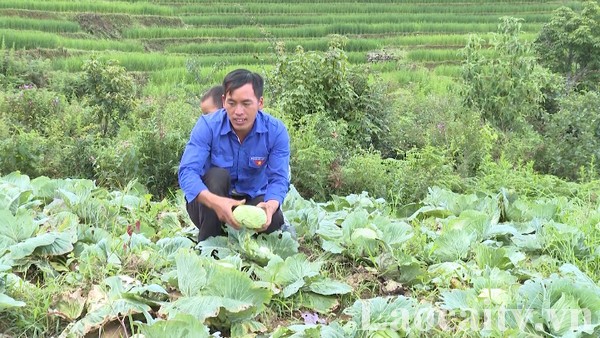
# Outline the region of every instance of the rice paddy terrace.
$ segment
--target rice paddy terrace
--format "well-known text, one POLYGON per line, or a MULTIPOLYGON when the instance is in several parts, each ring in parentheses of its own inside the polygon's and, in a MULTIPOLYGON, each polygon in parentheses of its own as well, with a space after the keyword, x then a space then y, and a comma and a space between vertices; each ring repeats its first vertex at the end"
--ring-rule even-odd
POLYGON ((522 17, 524 38, 533 38, 555 9, 562 6, 580 9, 580 1, 503 1, 473 0, 469 1, 417 0, 408 1, 380 0, 372 1, 332 0, 270 1, 266 0, 236 1, 231 0, 209 1, 178 0, 126 1, 83 1, 8 0, 0 2, 0 33, 6 47, 27 50, 33 54, 51 58, 55 71, 80 71, 82 63, 92 52, 116 59, 130 71, 143 72, 153 86, 195 82, 185 66, 213 67, 218 64, 227 69, 240 66, 269 68, 274 58, 273 48, 278 41, 291 51, 300 44, 305 50, 326 50, 331 33, 349 37, 345 48, 352 63, 372 63, 373 68, 381 71, 388 79, 402 82, 431 68, 436 75, 449 76, 456 74, 461 56, 456 51, 464 46, 470 34, 486 35, 495 32, 500 16, 522 17))

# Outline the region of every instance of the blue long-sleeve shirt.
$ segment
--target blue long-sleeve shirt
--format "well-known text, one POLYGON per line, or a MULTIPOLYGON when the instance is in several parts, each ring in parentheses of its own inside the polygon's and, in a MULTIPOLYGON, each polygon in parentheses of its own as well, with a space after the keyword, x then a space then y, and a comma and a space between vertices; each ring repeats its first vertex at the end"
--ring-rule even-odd
POLYGON ((241 144, 236 134, 231 128, 225 109, 221 109, 214 113, 201 116, 194 127, 181 159, 178 176, 180 186, 183 191, 188 202, 193 201, 201 191, 208 189, 201 178, 211 167, 220 167, 228 170, 231 178, 231 188, 248 195, 252 198, 264 194, 264 201, 277 200, 281 206, 289 188, 289 166, 290 148, 289 135, 283 122, 259 110, 252 129, 241 144))

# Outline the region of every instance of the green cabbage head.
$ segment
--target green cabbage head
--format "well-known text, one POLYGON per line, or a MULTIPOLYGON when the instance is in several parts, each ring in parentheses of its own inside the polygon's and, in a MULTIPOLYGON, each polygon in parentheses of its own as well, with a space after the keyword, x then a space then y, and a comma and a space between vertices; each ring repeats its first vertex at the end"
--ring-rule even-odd
POLYGON ((259 229, 266 223, 267 219, 266 212, 261 208, 255 206, 249 205, 239 205, 233 210, 233 215, 236 220, 241 226, 252 229, 259 229))

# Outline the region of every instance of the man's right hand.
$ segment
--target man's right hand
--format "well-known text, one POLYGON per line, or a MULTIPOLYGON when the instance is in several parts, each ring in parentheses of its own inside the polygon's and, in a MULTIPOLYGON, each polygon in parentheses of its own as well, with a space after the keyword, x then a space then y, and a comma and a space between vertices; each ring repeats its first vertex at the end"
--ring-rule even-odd
POLYGON ((239 230, 241 226, 235 219, 233 216, 233 208, 237 206, 245 203, 245 200, 237 200, 226 197, 219 196, 212 193, 207 190, 201 192, 198 196, 199 201, 203 204, 215 211, 216 215, 221 221, 231 225, 234 229, 239 230))

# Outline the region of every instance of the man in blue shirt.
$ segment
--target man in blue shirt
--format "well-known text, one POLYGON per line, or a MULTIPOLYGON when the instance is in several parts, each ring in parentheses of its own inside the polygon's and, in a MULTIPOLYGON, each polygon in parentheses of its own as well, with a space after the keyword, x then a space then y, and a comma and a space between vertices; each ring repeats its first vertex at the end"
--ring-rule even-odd
POLYGON ((261 207, 265 210, 267 221, 259 231, 268 233, 280 229, 284 221, 281 206, 289 188, 289 171, 290 145, 288 132, 282 121, 263 112, 263 79, 259 74, 243 69, 238 69, 227 74, 223 82, 223 108, 211 114, 201 116, 194 127, 182 157, 179 168, 179 183, 185 194, 188 214, 193 222, 200 230, 198 240, 202 241, 212 236, 224 235, 223 222, 237 229, 241 226, 234 219, 232 211, 234 207, 244 203, 261 207))

